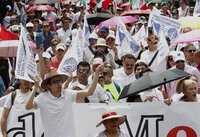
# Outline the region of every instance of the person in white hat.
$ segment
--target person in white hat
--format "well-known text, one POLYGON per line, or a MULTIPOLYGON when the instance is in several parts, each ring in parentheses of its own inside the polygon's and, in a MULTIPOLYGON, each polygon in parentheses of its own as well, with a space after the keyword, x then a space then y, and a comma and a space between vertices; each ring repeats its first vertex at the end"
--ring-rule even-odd
POLYGON ((108 110, 110 111, 106 111, 102 114, 102 118, 101 122, 96 125, 96 127, 98 127, 103 124, 105 128, 105 130, 97 134, 95 137, 128 137, 128 134, 124 131, 121 129, 119 129, 119 125, 123 124, 124 123, 126 119, 125 115, 119 115, 114 111, 108 110))
MULTIPOLYGON (((46 76, 46 79, 41 83, 41 87, 42 87, 49 90, 46 92, 41 93, 35 98, 34 99, 35 93, 35 91, 31 92, 31 93, 28 97, 26 103, 26 109, 30 110, 31 109, 35 108, 35 109, 39 108, 40 109, 41 117, 44 129, 44 133, 46 137, 66 137, 64 136, 72 137, 76 137, 75 132, 74 124, 72 107, 72 103, 89 96, 93 95, 94 92, 96 88, 99 76, 103 71, 104 65, 108 64, 106 63, 108 62, 103 62, 105 63, 101 65, 97 68, 94 79, 88 89, 79 91, 80 92, 66 89, 65 91, 62 87, 63 83, 68 79, 68 76, 63 74, 59 74, 54 70, 50 71, 46 76)), ((85 70, 81 70, 81 72, 84 71, 85 73, 85 70)))

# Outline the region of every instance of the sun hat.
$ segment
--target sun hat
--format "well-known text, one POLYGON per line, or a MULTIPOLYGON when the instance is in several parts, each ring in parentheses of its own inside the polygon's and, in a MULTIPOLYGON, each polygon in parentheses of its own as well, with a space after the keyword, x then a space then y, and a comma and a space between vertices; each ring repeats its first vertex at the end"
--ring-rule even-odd
POLYGON ((49 80, 55 77, 59 76, 64 83, 68 78, 68 76, 63 74, 59 74, 56 70, 52 70, 50 71, 46 74, 46 79, 42 81, 44 82, 41 83, 41 87, 45 89, 48 88, 46 86, 49 80))
POLYGON ((179 60, 186 61, 185 58, 185 56, 183 52, 181 51, 177 51, 173 57, 174 61, 177 62, 179 60))
POLYGON ((102 118, 101 122, 100 122, 95 126, 98 127, 104 122, 102 121, 104 121, 108 119, 118 118, 118 125, 120 125, 124 123, 126 118, 125 115, 119 115, 114 111, 108 110, 110 111, 106 111, 102 114, 102 118))
POLYGON ((107 43, 106 45, 106 40, 102 38, 98 38, 97 43, 95 46, 95 47, 99 46, 103 46, 108 47, 107 43))

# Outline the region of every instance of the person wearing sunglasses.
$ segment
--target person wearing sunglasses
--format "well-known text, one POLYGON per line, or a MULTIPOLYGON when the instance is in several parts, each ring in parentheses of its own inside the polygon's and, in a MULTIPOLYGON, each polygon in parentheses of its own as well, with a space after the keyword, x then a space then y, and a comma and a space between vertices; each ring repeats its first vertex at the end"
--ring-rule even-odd
MULTIPOLYGON (((175 62, 175 66, 170 69, 176 68, 186 72, 197 77, 198 81, 198 93, 200 93, 200 74, 197 68, 194 67, 186 64, 186 61, 184 53, 181 51, 176 51, 176 52, 173 57, 173 58, 175 62)), ((163 92, 167 94, 163 95, 166 97, 164 98, 171 98, 176 92, 175 85, 176 81, 172 81, 174 82, 171 82, 167 84, 166 83, 167 92, 163 92)))
POLYGON ((171 51, 167 57, 166 55, 166 62, 167 60, 166 69, 169 69, 175 66, 175 63, 173 57, 176 52, 177 51, 171 51))
POLYGON ((192 66, 195 67, 196 66, 195 57, 194 52, 195 54, 196 49, 194 45, 195 44, 189 43, 189 45, 188 43, 184 49, 184 53, 186 58, 186 62, 187 64, 192 66))

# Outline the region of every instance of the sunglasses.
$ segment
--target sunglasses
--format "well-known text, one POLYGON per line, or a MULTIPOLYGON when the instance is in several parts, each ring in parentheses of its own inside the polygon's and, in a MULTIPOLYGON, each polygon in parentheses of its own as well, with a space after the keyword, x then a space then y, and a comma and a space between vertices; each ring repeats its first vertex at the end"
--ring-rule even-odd
POLYGON ((42 27, 46 28, 50 26, 49 25, 45 25, 42 27))
POLYGON ((94 42, 98 40, 95 39, 89 39, 90 42, 94 42))
POLYGON ((89 73, 91 71, 88 69, 79 69, 78 71, 81 73, 89 73))
POLYGON ((179 60, 177 61, 175 62, 177 63, 181 63, 179 62, 184 63, 184 61, 183 60, 179 60))
POLYGON ((171 62, 173 61, 173 58, 169 58, 168 61, 171 62))
POLYGON ((63 83, 63 80, 59 79, 61 80, 54 80, 50 82, 54 84, 63 83))
POLYGON ((187 50, 187 52, 192 53, 193 53, 197 50, 187 50))

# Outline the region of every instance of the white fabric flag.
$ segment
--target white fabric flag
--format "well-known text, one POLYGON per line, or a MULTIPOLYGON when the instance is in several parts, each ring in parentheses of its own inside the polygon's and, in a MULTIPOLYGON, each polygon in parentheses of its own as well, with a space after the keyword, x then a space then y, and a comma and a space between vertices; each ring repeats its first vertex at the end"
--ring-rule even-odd
POLYGON ((16 67, 15 72, 16 78, 21 79, 27 80, 33 82, 34 80, 34 78, 37 74, 37 66, 35 61, 34 58, 31 47, 30 48, 30 43, 28 42, 25 28, 22 25, 21 27, 20 40, 20 44, 18 48, 17 53, 16 67))
POLYGON ((200 0, 196 0, 195 8, 194 9, 193 16, 199 16, 200 14, 200 0))
POLYGON ((145 39, 147 36, 144 26, 144 24, 140 29, 133 37, 138 44, 142 43, 144 47, 147 47, 148 45, 146 41, 145 40, 145 39))
POLYGON ((84 47, 83 48, 90 46, 89 45, 89 38, 90 34, 89 27, 86 16, 85 14, 84 19, 84 23, 83 30, 84 36, 83 34, 84 40, 84 47))
POLYGON ((125 24, 121 21, 119 21, 117 28, 116 40, 116 44, 118 44, 120 49, 121 49, 121 50, 122 55, 129 54, 127 53, 132 54, 137 58, 139 53, 141 49, 141 48, 133 38, 126 28, 125 24))
POLYGON ((145 4, 145 0, 136 0, 138 1, 134 4, 133 9, 139 9, 143 7, 146 3, 145 4))
POLYGON ((69 72, 70 71, 74 72, 75 71, 76 71, 78 63, 81 61, 82 61, 82 54, 83 54, 81 50, 82 46, 83 38, 83 31, 79 27, 76 37, 75 36, 73 41, 72 39, 72 44, 65 55, 60 64, 58 69, 58 73, 62 73, 65 74, 69 72))

